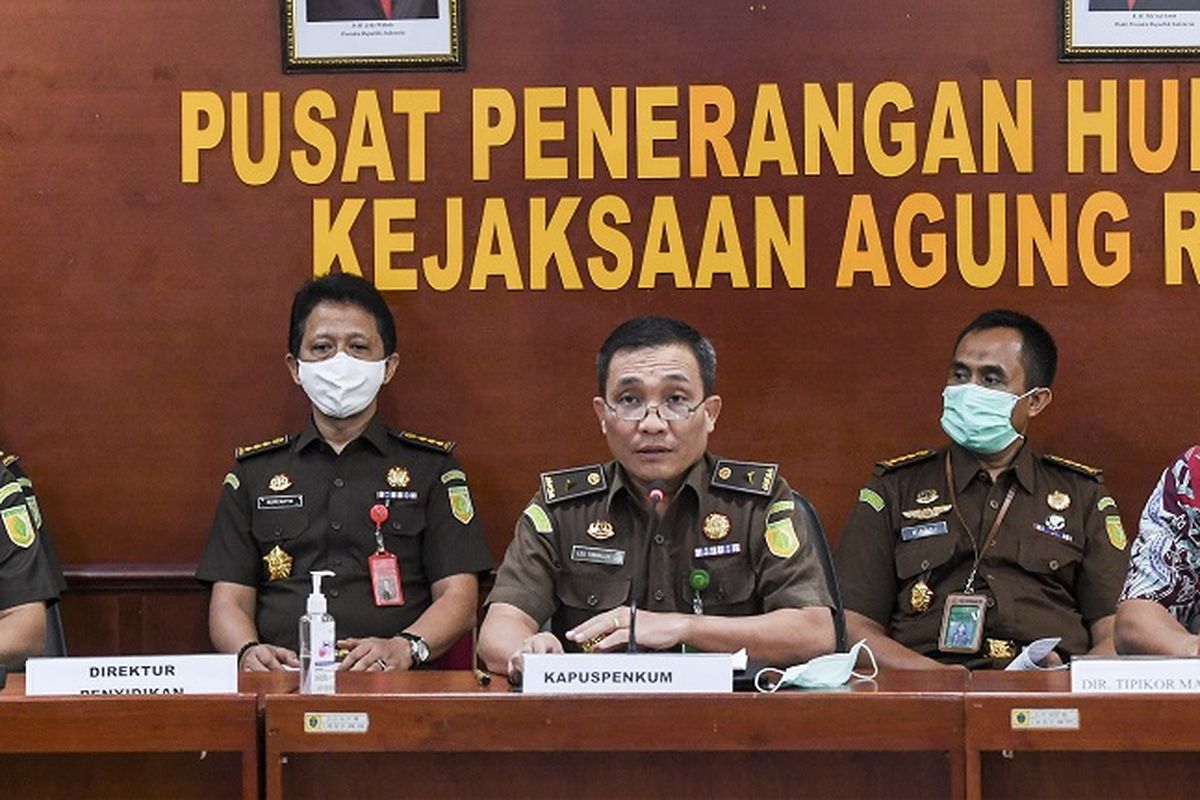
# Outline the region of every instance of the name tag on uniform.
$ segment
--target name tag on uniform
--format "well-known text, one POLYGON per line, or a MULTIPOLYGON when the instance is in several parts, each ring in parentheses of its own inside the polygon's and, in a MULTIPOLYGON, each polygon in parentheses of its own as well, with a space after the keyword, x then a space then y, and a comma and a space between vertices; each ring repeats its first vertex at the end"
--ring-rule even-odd
POLYGON ((572 561, 619 566, 624 564, 625 558, 625 551, 615 549, 592 547, 580 545, 573 545, 570 557, 572 561))
POLYGON ((267 510, 287 508, 299 508, 303 507, 303 495, 271 495, 257 497, 257 506, 258 510, 267 510))
POLYGON ((734 543, 699 547, 694 549, 694 558, 706 558, 737 554, 741 552, 741 543, 734 543))
POLYGON ((900 532, 902 541, 906 542, 940 535, 944 535, 948 533, 948 523, 943 519, 942 521, 903 527, 900 532))
POLYGON ((377 491, 376 496, 377 500, 386 501, 415 502, 419 497, 418 492, 414 491, 377 491))

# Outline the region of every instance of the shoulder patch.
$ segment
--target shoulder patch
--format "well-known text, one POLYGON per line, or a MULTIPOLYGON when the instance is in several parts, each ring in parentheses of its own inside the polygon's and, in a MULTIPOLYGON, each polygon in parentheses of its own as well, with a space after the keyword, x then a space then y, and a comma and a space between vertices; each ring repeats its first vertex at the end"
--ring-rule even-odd
POLYGON ((719 459, 714 467, 710 485, 714 487, 749 493, 762 496, 770 496, 778 474, 778 464, 719 459))
POLYGON ((531 503, 523 512, 525 517, 528 518, 533 525, 536 532, 540 534, 549 534, 553 532, 553 526, 549 517, 545 510, 535 503, 531 503))
POLYGON ((291 435, 285 435, 266 440, 253 444, 235 448, 235 459, 239 460, 262 453, 276 450, 286 446, 292 442, 293 438, 291 435))
POLYGON ((923 449, 906 454, 882 460, 876 463, 876 474, 880 475, 901 467, 923 462, 936 455, 935 451, 927 449, 923 449))
POLYGON ((398 432, 390 431, 391 435, 409 444, 444 453, 449 453, 455 448, 456 443, 452 441, 438 439, 421 434, 409 431, 402 431, 398 432))
POLYGON ((607 479, 602 465, 597 464, 588 466, 541 473, 541 487, 545 503, 550 505, 570 499, 608 490, 607 479))
POLYGON ((15 463, 19 460, 19 456, 15 454, 0 452, 0 466, 7 467, 15 463))
POLYGON ((1047 454, 1042 456, 1043 460, 1054 465, 1089 477, 1097 481, 1101 481, 1103 476, 1103 470, 1099 468, 1094 467, 1075 461, 1054 455, 1047 454))

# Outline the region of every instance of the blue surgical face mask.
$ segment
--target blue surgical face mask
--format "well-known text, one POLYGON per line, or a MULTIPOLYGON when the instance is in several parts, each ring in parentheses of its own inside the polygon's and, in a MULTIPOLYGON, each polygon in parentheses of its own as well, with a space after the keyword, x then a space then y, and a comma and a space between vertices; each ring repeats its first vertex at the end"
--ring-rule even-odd
POLYGON ((1012 425, 1012 412, 1017 402, 1038 389, 1032 389, 1019 396, 1004 391, 986 388, 973 383, 946 386, 943 392, 943 413, 941 419, 942 428, 951 439, 972 452, 990 455, 1002 451, 1022 436, 1012 425))
POLYGON ((862 679, 869 679, 878 674, 878 668, 873 654, 863 639, 853 645, 847 653, 834 653, 817 657, 803 664, 793 666, 783 670, 772 668, 764 668, 755 675, 755 687, 761 692, 772 692, 788 686, 803 688, 831 688, 843 685, 853 676, 862 679), (872 664, 872 672, 868 674, 861 674, 854 671, 860 649, 866 651, 872 664), (763 685, 763 678, 768 678, 773 674, 778 675, 778 679, 772 684, 763 685))

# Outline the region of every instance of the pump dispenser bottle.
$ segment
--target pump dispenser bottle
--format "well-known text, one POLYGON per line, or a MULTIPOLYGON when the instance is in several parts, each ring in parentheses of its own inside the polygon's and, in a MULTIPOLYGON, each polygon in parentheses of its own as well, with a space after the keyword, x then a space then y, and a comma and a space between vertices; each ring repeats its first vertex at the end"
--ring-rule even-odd
POLYGON ((307 600, 306 614, 300 618, 299 627, 300 655, 300 693, 305 694, 333 694, 335 690, 335 651, 336 635, 334 618, 327 613, 327 601, 321 590, 321 580, 325 577, 332 577, 335 573, 326 570, 311 572, 312 591, 307 600))

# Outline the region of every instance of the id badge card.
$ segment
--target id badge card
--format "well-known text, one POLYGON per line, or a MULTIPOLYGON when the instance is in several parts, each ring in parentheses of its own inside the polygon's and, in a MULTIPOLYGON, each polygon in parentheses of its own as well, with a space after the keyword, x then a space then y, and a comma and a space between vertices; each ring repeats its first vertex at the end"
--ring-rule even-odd
POLYGON ((953 593, 946 598, 938 639, 938 648, 941 652, 971 654, 979 651, 982 639, 987 601, 985 596, 979 594, 953 593))
POLYGON ((386 551, 373 553, 368 560, 369 568, 375 603, 378 606, 399 606, 404 604, 404 600, 397 559, 395 555, 386 551))

